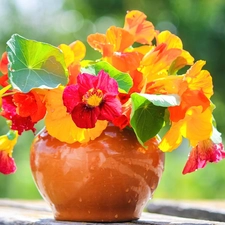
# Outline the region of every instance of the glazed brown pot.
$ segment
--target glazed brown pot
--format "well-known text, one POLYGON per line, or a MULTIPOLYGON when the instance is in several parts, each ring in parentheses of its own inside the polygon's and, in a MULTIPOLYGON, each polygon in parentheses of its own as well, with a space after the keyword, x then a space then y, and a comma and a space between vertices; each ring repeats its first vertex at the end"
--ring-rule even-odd
POLYGON ((164 154, 158 150, 158 140, 155 138, 148 142, 148 151, 141 147, 132 131, 127 129, 122 131, 113 126, 109 126, 102 134, 99 138, 84 144, 77 143, 71 144, 64 143, 52 137, 45 131, 39 133, 32 144, 30 160, 32 173, 37 186, 42 196, 51 206, 56 220, 81 221, 103 222, 130 221, 140 218, 143 208, 152 195, 157 186, 163 171, 164 165, 164 154))

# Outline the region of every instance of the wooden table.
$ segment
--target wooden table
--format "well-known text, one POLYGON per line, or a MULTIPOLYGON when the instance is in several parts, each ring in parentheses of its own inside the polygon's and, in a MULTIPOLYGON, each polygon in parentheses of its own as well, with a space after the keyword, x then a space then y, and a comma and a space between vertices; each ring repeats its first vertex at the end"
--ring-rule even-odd
MULTIPOLYGON (((200 225, 220 225, 225 224, 225 201, 180 201, 158 200, 153 200, 149 202, 146 208, 146 212, 143 212, 142 217, 136 221, 121 223, 129 225, 135 224, 172 225, 177 225, 182 224, 187 225, 191 225, 195 224, 200 225)), ((0 225, 74 225, 95 224, 93 223, 66 222, 55 221, 53 217, 50 209, 48 205, 43 201, 36 201, 0 199, 0 225)))

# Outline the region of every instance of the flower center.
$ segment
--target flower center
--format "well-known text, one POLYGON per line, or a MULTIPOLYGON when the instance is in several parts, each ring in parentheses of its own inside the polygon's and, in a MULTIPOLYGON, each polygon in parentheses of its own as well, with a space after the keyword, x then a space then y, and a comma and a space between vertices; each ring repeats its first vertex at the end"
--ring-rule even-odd
POLYGON ((88 90, 84 96, 83 97, 83 102, 84 102, 90 107, 95 107, 99 106, 102 101, 103 97, 103 92, 101 90, 92 88, 93 89, 88 90))

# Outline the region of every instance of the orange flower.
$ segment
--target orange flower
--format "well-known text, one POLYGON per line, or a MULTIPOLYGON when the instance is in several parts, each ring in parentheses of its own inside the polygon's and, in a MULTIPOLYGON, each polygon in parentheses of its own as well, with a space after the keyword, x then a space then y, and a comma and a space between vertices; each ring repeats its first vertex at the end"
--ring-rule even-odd
POLYGON ((134 41, 143 44, 147 44, 151 45, 151 43, 155 35, 155 31, 154 27, 152 23, 148 21, 146 21, 147 16, 143 13, 137 10, 132 10, 134 11, 128 11, 126 15, 125 20, 124 29, 130 32, 134 37, 134 41))
MULTIPOLYGON (((183 75, 179 76, 175 75, 171 75, 166 77, 160 78, 148 83, 146 86, 146 93, 153 94, 178 94, 179 90, 183 88, 182 87, 184 83, 184 77, 183 75)), ((185 84, 185 89, 186 87, 186 82, 185 84)))
POLYGON ((147 79, 148 82, 154 81, 156 79, 162 78, 168 76, 168 69, 170 74, 175 72, 179 69, 186 65, 192 65, 194 60, 194 59, 187 51, 183 50, 183 46, 181 40, 176 35, 172 34, 168 31, 164 31, 159 33, 156 37, 157 44, 155 48, 151 50, 144 56, 141 62, 141 66, 142 64, 141 70, 147 79))
POLYGON ((0 72, 4 75, 0 76, 0 85, 4 87, 8 85, 9 84, 8 81, 8 61, 7 54, 5 51, 2 55, 0 62, 0 72))
POLYGON ((210 106, 210 102, 209 98, 213 95, 213 90, 212 79, 208 71, 202 71, 202 66, 206 63, 203 61, 198 61, 188 70, 187 74, 182 78, 184 79, 178 90, 178 94, 180 95, 181 99, 181 104, 178 106, 171 107, 169 108, 170 116, 171 121, 177 122, 178 120, 183 119, 187 110, 192 106, 196 106, 201 105, 203 111, 210 106))
POLYGON ((134 43, 134 36, 124 29, 118 27, 112 26, 107 30, 106 34, 100 34, 98 33, 89 35, 87 40, 90 46, 99 51, 102 55, 104 59, 105 60, 111 64, 116 68, 121 71, 125 72, 130 71, 135 69, 139 66, 142 56, 143 55, 138 52, 133 51, 128 48, 134 43))
POLYGON ((172 49, 168 49, 166 44, 162 43, 151 50, 144 56, 141 62, 141 71, 144 75, 147 80, 147 82, 150 82, 156 79, 162 78, 168 76, 168 70, 171 64, 182 52, 182 51, 183 50, 174 48, 172 49))
POLYGON ((174 74, 175 73, 180 69, 185 66, 188 65, 192 65, 194 61, 194 58, 190 55, 191 54, 183 49, 183 45, 181 39, 177 36, 168 31, 163 31, 156 36, 157 46, 163 43, 166 44, 168 50, 169 49, 179 49, 182 51, 181 53, 172 64, 170 67, 170 73, 174 74))
POLYGON ((0 70, 2 73, 3 74, 7 74, 8 72, 8 61, 7 54, 5 51, 2 55, 0 62, 0 70))

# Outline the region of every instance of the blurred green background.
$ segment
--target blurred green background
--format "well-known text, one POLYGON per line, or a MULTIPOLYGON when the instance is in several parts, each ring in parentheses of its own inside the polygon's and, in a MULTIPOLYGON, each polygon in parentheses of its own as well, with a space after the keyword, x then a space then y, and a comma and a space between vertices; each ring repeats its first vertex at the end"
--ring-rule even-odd
MULTIPOLYGON (((212 100, 217 106, 214 115, 217 121, 219 131, 223 133, 223 138, 225 138, 225 104, 223 100, 225 97, 225 83, 224 79, 225 73, 225 0, 126 0, 50 0, 46 1, 40 0, 1 0, 0 13, 0 52, 5 51, 5 44, 14 32, 28 38, 50 43, 57 46, 62 43, 68 44, 78 39, 86 43, 86 38, 88 34, 99 32, 105 32, 107 28, 111 25, 123 26, 124 17, 127 10, 137 9, 143 11, 153 23, 158 30, 163 30, 167 29, 180 37, 183 41, 184 49, 188 50, 196 60, 201 59, 206 60, 208 64, 203 68, 210 71, 214 80, 214 88, 215 94, 212 100)), ((182 171, 188 155, 188 151, 184 144, 179 150, 166 154, 166 160, 165 171, 154 198, 193 199, 225 199, 225 160, 217 164, 210 164, 204 169, 188 175, 182 175, 182 171)), ((21 137, 15 149, 14 155, 18 168, 16 174, 5 176, 0 173, 0 198, 22 198, 26 199, 41 198, 33 182, 29 165, 29 148, 33 137, 32 133, 28 132, 21 137)), ((99 57, 100 55, 86 45, 88 50, 87 57, 99 57)), ((5 121, 0 119, 0 135, 6 132, 4 127, 5 121)), ((38 129, 42 126, 39 124, 38 129)))

